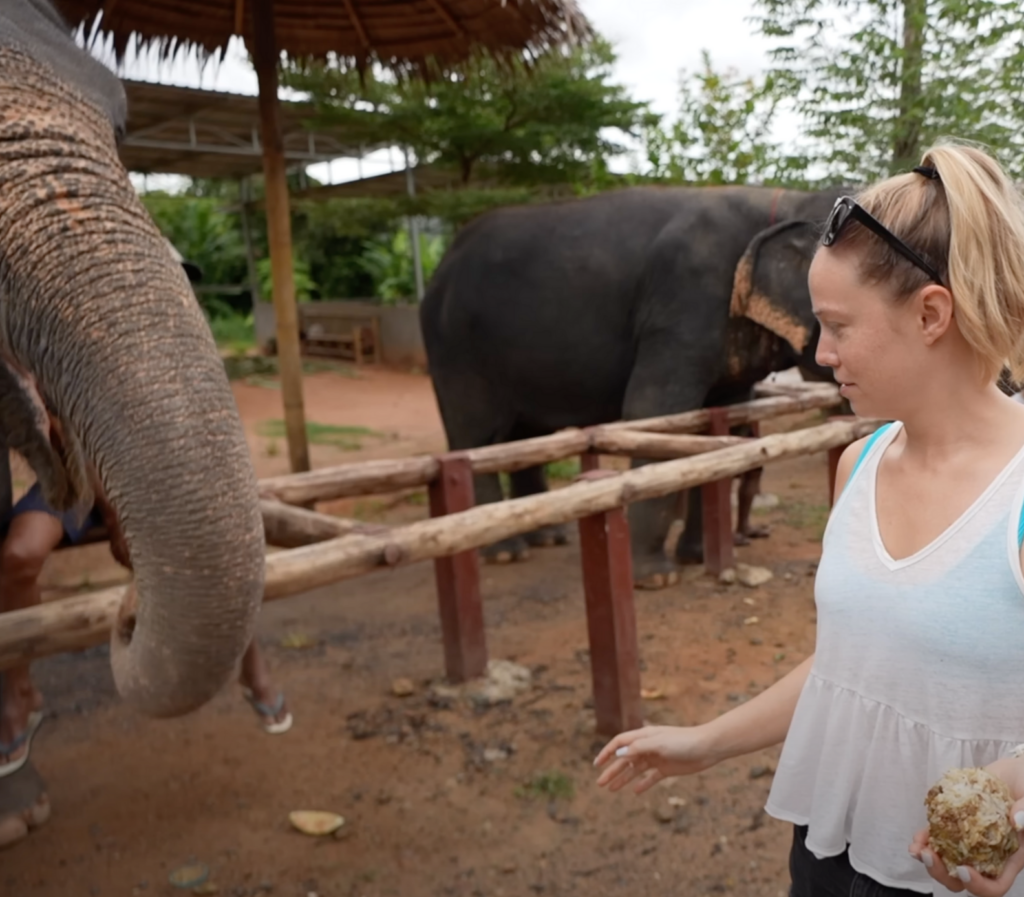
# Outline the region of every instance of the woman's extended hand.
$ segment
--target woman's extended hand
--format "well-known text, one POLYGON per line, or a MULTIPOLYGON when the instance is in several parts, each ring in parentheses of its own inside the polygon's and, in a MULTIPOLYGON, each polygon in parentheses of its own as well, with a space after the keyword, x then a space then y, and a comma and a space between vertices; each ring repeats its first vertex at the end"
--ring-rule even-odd
POLYGON ((707 726, 685 727, 654 726, 634 730, 619 734, 602 749, 593 764, 599 768, 608 764, 596 782, 614 792, 637 780, 635 793, 640 794, 667 777, 697 773, 714 765, 718 759, 711 746, 707 726))
MULTIPOLYGON (((987 878, 972 867, 958 866, 955 875, 950 875, 942 859, 929 845, 929 831, 925 828, 917 832, 909 848, 910 854, 923 863, 931 877, 949 890, 955 892, 966 892, 977 897, 1003 897, 1009 890, 1024 867, 1024 846, 1018 849, 1008 860, 1001 874, 995 879, 987 878)), ((1009 810, 1011 823, 1019 833, 1024 826, 1024 760, 1003 758, 984 768, 1001 778, 1008 784, 1015 801, 1009 810)))

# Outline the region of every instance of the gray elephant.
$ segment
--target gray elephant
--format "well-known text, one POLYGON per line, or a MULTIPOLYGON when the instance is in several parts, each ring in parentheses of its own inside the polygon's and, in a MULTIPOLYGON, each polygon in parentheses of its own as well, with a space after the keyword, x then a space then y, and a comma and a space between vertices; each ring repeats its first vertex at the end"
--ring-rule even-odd
MULTIPOLYGON (((117 155, 117 139, 123 132, 126 99, 118 78, 75 46, 69 29, 47 0, 6 0, 0 10, 0 426, 8 445, 29 460, 49 505, 62 510, 89 504, 94 481, 102 488, 115 514, 136 575, 111 637, 111 660, 116 687, 126 701, 151 717, 182 715, 206 703, 230 678, 251 639, 263 589, 264 543, 256 481, 238 412, 212 336, 183 271, 140 202, 117 155)), ((28 800, 42 787, 28 768, 0 782, 0 809, 28 800)))
MULTIPOLYGON (((495 210, 476 219, 459 233, 433 277, 422 306, 421 318, 431 377, 452 451, 547 434, 562 428, 661 415, 747 400, 755 383, 773 372, 799 365, 813 379, 831 379, 831 373, 813 362, 817 335, 806 279, 821 227, 840 191, 813 194, 756 187, 686 188, 630 188, 581 200, 495 210)), ((688 527, 672 560, 663 548, 674 513, 675 497, 643 502, 630 507, 634 570, 638 585, 657 588, 677 580, 676 563, 700 558, 699 490, 691 490, 688 527)), ((522 558, 528 545, 562 543, 565 532, 550 528, 488 547, 485 557, 522 558)), ((546 490, 543 470, 535 468, 511 474, 511 493, 517 497, 546 490)), ((483 503, 503 498, 497 475, 476 477, 476 501, 483 503)))

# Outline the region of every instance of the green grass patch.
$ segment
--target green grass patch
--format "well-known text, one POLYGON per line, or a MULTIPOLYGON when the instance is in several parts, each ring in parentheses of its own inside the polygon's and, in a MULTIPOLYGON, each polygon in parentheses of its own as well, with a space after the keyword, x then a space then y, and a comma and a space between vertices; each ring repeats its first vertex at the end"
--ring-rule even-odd
POLYGON ((790 527, 807 532, 809 536, 819 542, 823 537, 831 508, 827 504, 795 501, 791 502, 783 502, 781 506, 785 522, 790 527))
MULTIPOLYGON (((364 441, 368 439, 387 439, 385 434, 364 427, 322 424, 308 421, 306 427, 308 441, 312 444, 327 445, 346 451, 353 451, 362 448, 364 441)), ((286 437, 285 421, 278 419, 271 419, 260 423, 258 429, 260 436, 272 439, 281 439, 286 437)))
MULTIPOLYGON (((279 384, 267 378, 279 376, 278 360, 276 356, 269 356, 246 354, 246 348, 237 350, 233 349, 234 354, 223 359, 229 380, 244 380, 252 385, 263 386, 269 388, 279 388, 279 384)), ((321 361, 304 361, 302 367, 303 375, 310 375, 327 372, 351 379, 360 379, 361 375, 354 367, 337 362, 321 361)))
POLYGON ((571 481, 581 473, 581 465, 578 457, 571 457, 562 460, 551 462, 545 466, 545 473, 549 480, 556 480, 571 481))
MULTIPOLYGON (((581 465, 578 456, 548 463, 544 467, 545 475, 549 483, 556 481, 571 481, 581 473, 581 465)), ((511 481, 508 473, 500 473, 499 477, 503 493, 511 497, 511 481)))
POLYGON ((246 384, 255 387, 269 389, 280 390, 281 386, 280 381, 258 376, 251 376, 244 378, 246 384))
POLYGON ((571 779, 563 773, 555 771, 538 774, 515 789, 515 796, 524 799, 562 799, 569 800, 573 798, 575 792, 574 785, 571 779))
POLYGON ((236 354, 223 359, 224 366, 229 380, 248 380, 255 377, 265 378, 278 375, 278 370, 276 358, 259 355, 236 354))
POLYGON ((210 328, 216 343, 219 347, 228 349, 237 354, 243 353, 253 348, 255 343, 253 320, 252 315, 225 315, 214 317, 210 321, 210 328))

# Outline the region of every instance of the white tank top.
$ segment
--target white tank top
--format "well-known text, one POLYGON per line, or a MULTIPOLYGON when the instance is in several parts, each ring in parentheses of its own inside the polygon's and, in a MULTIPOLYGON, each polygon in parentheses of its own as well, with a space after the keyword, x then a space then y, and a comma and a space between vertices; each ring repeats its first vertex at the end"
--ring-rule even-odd
MULTIPOLYGON (((927 825, 924 801, 928 789, 949 768, 987 765, 1024 740, 1024 578, 1020 570, 1018 531, 1024 497, 1024 447, 968 510, 940 536, 910 557, 895 561, 884 548, 878 529, 875 499, 878 462, 902 426, 894 423, 879 432, 856 466, 828 521, 815 586, 818 632, 814 664, 799 699, 767 803, 766 812, 777 818, 808 827, 807 846, 819 858, 841 854, 847 847, 853 868, 888 886, 935 894, 947 894, 906 851, 915 833, 927 825)), ((1024 874, 1008 893, 1014 897, 1024 897, 1024 874)))

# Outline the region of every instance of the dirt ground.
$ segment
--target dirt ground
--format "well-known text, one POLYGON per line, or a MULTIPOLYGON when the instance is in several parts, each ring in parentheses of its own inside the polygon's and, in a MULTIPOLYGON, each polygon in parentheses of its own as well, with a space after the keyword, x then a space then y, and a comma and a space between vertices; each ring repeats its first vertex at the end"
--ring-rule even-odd
MULTIPOLYGON (((591 763, 602 741, 594 731, 578 541, 574 530, 570 546, 536 551, 527 563, 481 570, 490 655, 529 667, 533 686, 507 703, 491 706, 451 698, 441 688, 443 668, 432 565, 422 564, 371 575, 266 606, 259 625, 261 643, 296 716, 292 732, 266 736, 234 686, 189 718, 158 722, 139 717, 116 701, 104 649, 47 659, 34 668, 51 714, 34 743, 33 758, 50 785, 54 810, 51 821, 19 846, 0 854, 0 893, 16 897, 184 894, 167 877, 180 866, 199 862, 210 869, 205 893, 333 897, 559 895, 785 895, 790 828, 762 813, 778 751, 747 756, 688 779, 668 781, 642 797, 598 791, 591 763), (337 836, 313 839, 289 828, 288 812, 297 809, 331 810, 347 820, 337 836), (391 689, 396 678, 411 679, 414 694, 397 698, 391 689)), ((737 551, 741 561, 771 568, 775 578, 762 587, 727 586, 691 567, 675 589, 636 594, 644 687, 659 694, 644 704, 649 722, 691 724, 708 720, 772 685, 811 651, 814 637, 813 579, 827 507, 825 457, 816 456, 769 467, 762 488, 779 502, 755 513, 772 527, 771 537, 737 551)), ((346 445, 314 445, 314 465, 443 449, 444 438, 429 382, 422 374, 340 367, 311 374, 305 382, 308 420, 360 429, 346 445)), ((260 476, 287 471, 285 443, 266 422, 281 418, 280 393, 270 378, 234 384, 260 476)), ((60 551, 46 569, 47 599, 121 578, 103 545, 60 551)), ((394 523, 425 517, 424 494, 335 503, 331 511, 394 523)), ((808 416, 769 423, 766 433, 807 423, 808 416)))

